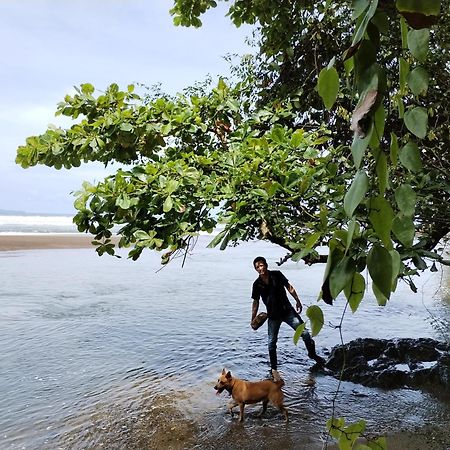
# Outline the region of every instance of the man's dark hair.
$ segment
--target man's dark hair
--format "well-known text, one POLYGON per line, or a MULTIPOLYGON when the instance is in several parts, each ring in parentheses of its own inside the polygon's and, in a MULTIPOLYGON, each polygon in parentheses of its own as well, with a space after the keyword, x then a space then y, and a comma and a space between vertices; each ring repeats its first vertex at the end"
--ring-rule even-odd
POLYGON ((268 266, 267 262, 265 258, 261 256, 256 257, 253 261, 253 265, 255 268, 256 263, 261 262, 267 266, 268 266))

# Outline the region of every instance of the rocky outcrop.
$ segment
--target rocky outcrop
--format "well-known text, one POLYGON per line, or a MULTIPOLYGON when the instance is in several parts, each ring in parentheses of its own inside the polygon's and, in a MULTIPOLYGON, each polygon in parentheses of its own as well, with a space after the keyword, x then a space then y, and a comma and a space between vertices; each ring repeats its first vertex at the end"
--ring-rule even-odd
POLYGON ((333 348, 325 366, 334 377, 372 387, 388 388, 386 389, 405 387, 430 390, 439 395, 450 396, 450 344, 427 338, 413 339, 406 338, 393 340, 364 338, 355 340, 333 348))

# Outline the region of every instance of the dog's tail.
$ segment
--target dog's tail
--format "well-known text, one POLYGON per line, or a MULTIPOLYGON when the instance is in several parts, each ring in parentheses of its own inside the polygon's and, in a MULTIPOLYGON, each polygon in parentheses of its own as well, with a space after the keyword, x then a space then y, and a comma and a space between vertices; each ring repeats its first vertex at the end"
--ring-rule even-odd
POLYGON ((281 387, 283 387, 285 383, 283 379, 281 377, 277 370, 273 369, 272 368, 272 372, 273 380, 274 382, 281 387))

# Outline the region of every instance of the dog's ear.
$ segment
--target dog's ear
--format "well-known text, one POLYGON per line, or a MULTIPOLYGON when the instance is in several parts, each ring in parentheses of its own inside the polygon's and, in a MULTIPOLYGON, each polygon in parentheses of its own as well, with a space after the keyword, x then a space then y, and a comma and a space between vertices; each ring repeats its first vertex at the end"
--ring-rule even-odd
POLYGON ((222 375, 225 375, 226 374, 226 370, 227 369, 223 368, 222 373, 222 375))
POLYGON ((231 379, 232 378, 231 373, 229 370, 226 374, 226 377, 227 379, 231 379))

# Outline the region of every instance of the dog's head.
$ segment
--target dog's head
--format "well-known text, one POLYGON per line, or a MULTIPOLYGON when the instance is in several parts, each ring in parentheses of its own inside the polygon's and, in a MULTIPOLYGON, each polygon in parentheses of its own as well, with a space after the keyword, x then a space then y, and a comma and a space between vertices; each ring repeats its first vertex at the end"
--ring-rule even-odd
POLYGON ((222 372, 219 377, 215 386, 214 387, 215 390, 217 390, 217 394, 219 394, 223 392, 223 390, 231 388, 231 381, 232 379, 231 372, 224 369, 223 368, 222 372))

